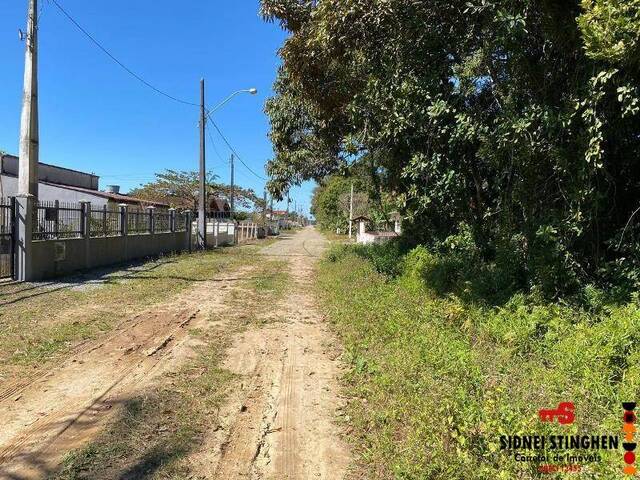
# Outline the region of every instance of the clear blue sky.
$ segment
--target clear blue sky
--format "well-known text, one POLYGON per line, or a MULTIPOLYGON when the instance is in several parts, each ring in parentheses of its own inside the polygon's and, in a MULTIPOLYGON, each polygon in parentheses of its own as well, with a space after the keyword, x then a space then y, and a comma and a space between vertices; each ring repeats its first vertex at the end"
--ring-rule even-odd
MULTIPOLYGON (((182 2, 163 0, 57 0, 61 5, 102 44, 131 69, 162 90, 195 103, 199 102, 199 78, 207 80, 207 102, 211 107, 237 89, 258 87, 259 96, 240 95, 215 115, 216 121, 230 142, 253 170, 264 176, 264 164, 273 154, 268 137, 268 120, 263 112, 264 102, 270 96, 279 61, 277 50, 286 36, 277 25, 268 24, 258 17, 258 0, 223 1, 197 0, 182 2)), ((40 23, 40 113, 41 161, 101 175, 101 185, 120 184, 125 191, 153 178, 153 173, 163 169, 198 170, 198 109, 173 102, 153 92, 130 76, 95 47, 47 0, 40 0, 43 11, 40 23)), ((27 0, 0 1, 0 149, 17 154, 25 46, 18 38, 17 29, 25 29, 27 0)), ((212 128, 218 156, 207 138, 208 167, 228 183, 229 177, 228 159, 230 152, 212 128)), ((262 193, 264 182, 251 174, 238 162, 236 183, 262 193)), ((291 190, 293 197, 308 210, 312 184, 291 190)))

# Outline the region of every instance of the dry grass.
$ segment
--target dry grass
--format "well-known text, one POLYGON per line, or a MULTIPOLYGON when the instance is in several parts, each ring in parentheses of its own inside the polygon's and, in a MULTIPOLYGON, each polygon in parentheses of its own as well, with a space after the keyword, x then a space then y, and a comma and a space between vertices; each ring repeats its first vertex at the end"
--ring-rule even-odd
POLYGON ((227 299, 225 311, 211 311, 208 316, 210 322, 224 321, 222 327, 201 329, 190 332, 201 341, 197 357, 179 371, 165 376, 153 389, 124 403, 117 412, 117 417, 97 439, 86 447, 70 454, 66 459, 60 472, 52 478, 59 480, 94 480, 118 478, 173 479, 193 478, 187 455, 200 447, 205 433, 219 428, 219 408, 230 389, 236 387, 235 376, 221 367, 225 351, 234 336, 250 325, 262 322, 268 306, 279 300, 285 293, 289 277, 283 262, 261 260, 249 277, 236 284, 227 299))
POLYGON ((65 355, 80 343, 100 336, 109 331, 126 317, 130 317, 158 303, 164 302, 198 282, 213 278, 220 272, 252 261, 252 255, 256 250, 255 246, 223 249, 202 253, 186 254, 166 257, 129 268, 118 269, 40 284, 0 284, 0 378, 65 355))

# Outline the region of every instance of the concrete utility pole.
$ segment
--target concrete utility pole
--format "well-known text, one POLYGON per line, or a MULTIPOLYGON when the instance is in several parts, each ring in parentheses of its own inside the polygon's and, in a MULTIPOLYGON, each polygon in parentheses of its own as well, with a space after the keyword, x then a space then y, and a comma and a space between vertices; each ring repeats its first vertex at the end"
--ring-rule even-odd
POLYGON ((264 193, 264 199, 263 197, 264 202, 262 220, 263 226, 266 230, 266 223, 267 203, 267 191, 265 188, 264 193))
POLYGON ((351 183, 350 204, 350 211, 349 216, 350 214, 349 221, 349 238, 351 241, 352 237, 352 231, 353 207, 354 187, 354 185, 352 181, 351 183))
POLYGON ((230 177, 231 196, 230 202, 230 206, 232 218, 235 212, 235 178, 234 161, 235 159, 234 154, 231 154, 230 163, 230 170, 231 168, 230 177))
POLYGON ((206 121, 205 98, 205 80, 202 78, 200 83, 201 89, 201 100, 200 123, 200 159, 199 163, 200 167, 199 180, 199 200, 198 223, 198 231, 197 246, 201 249, 206 249, 207 245, 206 234, 207 223, 206 212, 207 203, 206 180, 206 152, 205 137, 206 121))
POLYGON ((288 229, 289 227, 289 212, 291 200, 290 199, 290 194, 288 190, 287 193, 287 203, 285 221, 285 228, 288 229))
POLYGON ((18 195, 24 196, 31 195, 37 198, 38 194, 39 132, 38 89, 38 21, 37 0, 30 0, 29 4, 25 62, 23 100, 22 105, 19 156, 19 168, 18 195))
POLYGON ((273 195, 271 195, 271 200, 269 204, 269 223, 273 228, 273 195))

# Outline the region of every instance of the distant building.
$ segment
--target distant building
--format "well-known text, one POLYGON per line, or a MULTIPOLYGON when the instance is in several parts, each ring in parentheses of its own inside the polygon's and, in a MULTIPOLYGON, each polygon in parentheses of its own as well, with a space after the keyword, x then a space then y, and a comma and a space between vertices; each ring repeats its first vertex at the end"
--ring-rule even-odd
MULTIPOLYGON (((92 174, 56 166, 40 163, 38 169, 39 182, 38 187, 38 200, 43 201, 55 201, 76 203, 82 201, 89 201, 93 205, 100 207, 106 205, 110 207, 125 204, 141 207, 154 206, 160 208, 169 208, 168 204, 135 198, 119 193, 119 186, 109 186, 106 191, 99 191, 99 177, 92 174)), ((4 198, 16 196, 18 192, 18 171, 19 165, 18 158, 12 155, 0 153, 0 198, 4 198)))
POLYGON ((287 222, 288 212, 284 210, 274 210, 272 211, 268 211, 266 215, 267 219, 272 222, 277 223, 278 228, 288 228, 287 222))
POLYGON ((222 219, 231 217, 231 207, 228 201, 224 199, 216 197, 210 196, 209 199, 209 208, 207 213, 210 218, 220 218, 222 219))
POLYGON ((376 244, 385 243, 392 239, 399 237, 402 232, 401 227, 401 217, 396 211, 391 216, 391 218, 394 222, 394 231, 371 231, 367 228, 371 221, 367 216, 360 216, 352 219, 352 221, 358 225, 357 237, 357 243, 364 244, 376 244))

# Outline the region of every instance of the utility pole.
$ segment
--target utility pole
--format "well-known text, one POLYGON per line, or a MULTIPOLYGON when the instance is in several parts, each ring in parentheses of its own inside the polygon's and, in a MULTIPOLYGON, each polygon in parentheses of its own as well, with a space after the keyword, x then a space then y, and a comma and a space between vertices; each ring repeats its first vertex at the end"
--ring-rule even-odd
POLYGON ((268 221, 269 229, 272 234, 277 234, 276 233, 278 229, 275 225, 274 221, 273 204, 274 200, 273 199, 273 195, 271 195, 268 209, 269 215, 269 223, 268 221))
POLYGON ((206 174, 206 152, 205 137, 206 121, 205 98, 205 81, 203 77, 200 82, 201 90, 200 129, 200 148, 199 199, 198 224, 198 231, 197 246, 201 249, 206 249, 207 245, 206 233, 207 225, 206 211, 207 209, 206 174))
POLYGON ((290 198, 290 194, 288 190, 287 193, 287 197, 286 218, 285 228, 288 229, 289 227, 289 210, 291 201, 290 198))
POLYGON ((230 170, 231 168, 230 177, 231 196, 230 205, 232 219, 235 213, 235 178, 234 161, 235 159, 234 154, 231 154, 230 163, 230 170))
POLYGON ((27 30, 23 97, 21 119, 19 155, 18 194, 24 196, 31 195, 37 198, 38 194, 39 132, 38 88, 38 19, 37 0, 30 0, 29 5, 27 30))
POLYGON ((349 225, 349 240, 353 239, 352 238, 352 231, 353 207, 354 187, 354 185, 352 181, 351 184, 350 202, 349 225))
POLYGON ((265 234, 267 233, 266 230, 266 223, 267 203, 267 191, 265 188, 264 193, 264 199, 263 197, 264 202, 262 220, 263 226, 265 229, 265 234))

